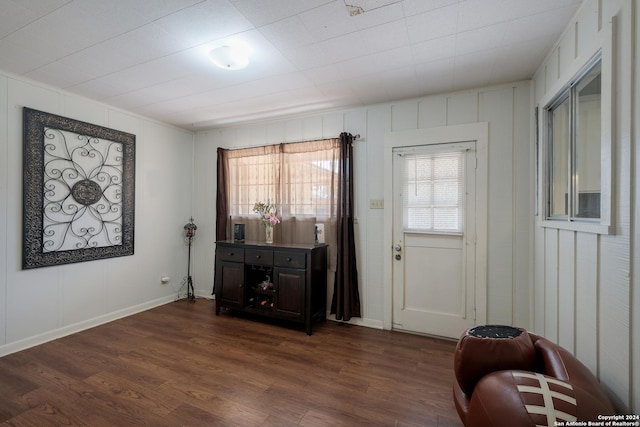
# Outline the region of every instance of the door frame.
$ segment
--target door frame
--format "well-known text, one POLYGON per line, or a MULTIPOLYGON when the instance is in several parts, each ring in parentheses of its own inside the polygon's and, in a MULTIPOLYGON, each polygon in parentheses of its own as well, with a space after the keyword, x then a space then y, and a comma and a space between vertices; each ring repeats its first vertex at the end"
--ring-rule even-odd
POLYGON ((485 324, 487 317, 487 233, 488 224, 487 220, 488 196, 488 149, 489 127, 488 122, 480 122, 460 125, 438 127, 426 129, 416 129, 386 132, 384 139, 384 205, 383 240, 384 244, 383 279, 383 329, 392 330, 393 310, 393 255, 392 251, 393 233, 393 148, 404 147, 470 141, 476 141, 476 223, 475 296, 476 324, 485 324))

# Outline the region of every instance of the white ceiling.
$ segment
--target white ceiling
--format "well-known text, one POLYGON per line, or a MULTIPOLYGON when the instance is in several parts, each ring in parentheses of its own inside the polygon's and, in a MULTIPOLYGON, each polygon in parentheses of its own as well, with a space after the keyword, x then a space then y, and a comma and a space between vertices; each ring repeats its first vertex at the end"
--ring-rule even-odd
POLYGON ((530 78, 578 7, 582 0, 28 0, 0 0, 0 69, 177 126, 193 130, 308 112, 347 108, 526 79, 530 78), (254 50, 248 67, 237 72, 216 68, 206 56, 211 48, 236 39, 245 42, 254 50))

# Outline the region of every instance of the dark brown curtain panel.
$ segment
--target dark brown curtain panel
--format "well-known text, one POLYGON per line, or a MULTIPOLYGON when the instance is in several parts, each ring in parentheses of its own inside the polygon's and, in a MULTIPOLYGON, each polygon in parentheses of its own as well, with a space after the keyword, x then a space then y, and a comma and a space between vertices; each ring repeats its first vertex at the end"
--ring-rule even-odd
POLYGON ((340 138, 341 149, 339 163, 339 182, 337 206, 337 255, 334 290, 330 313, 335 315, 337 320, 347 321, 354 317, 361 317, 356 261, 354 230, 354 223, 353 202, 354 198, 353 189, 353 136, 348 133, 341 133, 340 138))
POLYGON ((228 226, 227 222, 229 214, 228 203, 228 163, 226 159, 227 150, 219 147, 217 150, 217 188, 216 211, 216 241, 220 241, 227 240, 227 232, 228 226))

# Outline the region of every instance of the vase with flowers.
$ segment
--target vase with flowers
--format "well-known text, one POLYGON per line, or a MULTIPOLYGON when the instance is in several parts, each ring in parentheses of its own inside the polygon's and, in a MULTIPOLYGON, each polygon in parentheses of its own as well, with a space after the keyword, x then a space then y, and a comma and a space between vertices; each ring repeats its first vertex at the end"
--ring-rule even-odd
POLYGON ((260 215, 261 220, 265 226, 266 243, 270 244, 273 243, 273 226, 281 222, 277 215, 277 209, 275 204, 261 202, 257 202, 254 204, 253 211, 260 215))

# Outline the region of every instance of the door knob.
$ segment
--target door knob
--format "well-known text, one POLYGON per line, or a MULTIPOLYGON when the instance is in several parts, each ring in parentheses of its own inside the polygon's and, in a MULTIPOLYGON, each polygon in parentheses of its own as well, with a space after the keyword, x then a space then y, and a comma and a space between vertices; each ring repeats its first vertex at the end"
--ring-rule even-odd
POLYGON ((400 250, 402 249, 400 244, 396 244, 394 247, 394 250, 398 252, 402 251, 400 250))
POLYGON ((396 260, 401 260, 401 256, 400 254, 396 254, 395 257, 396 260))

